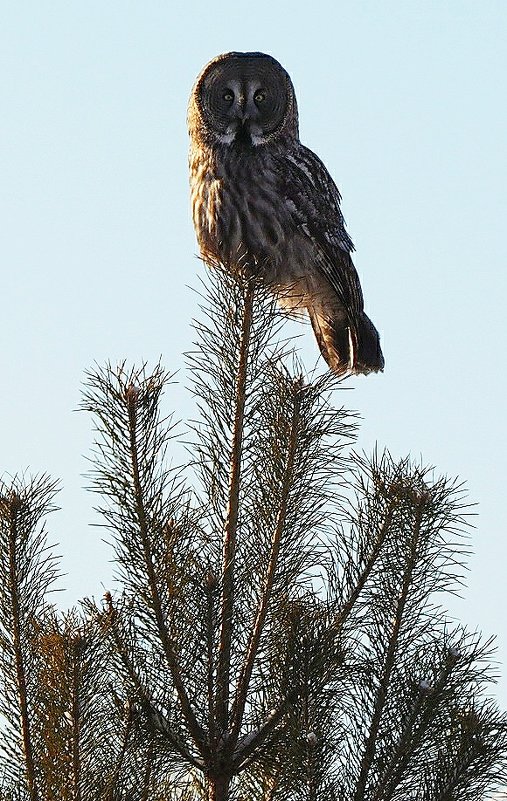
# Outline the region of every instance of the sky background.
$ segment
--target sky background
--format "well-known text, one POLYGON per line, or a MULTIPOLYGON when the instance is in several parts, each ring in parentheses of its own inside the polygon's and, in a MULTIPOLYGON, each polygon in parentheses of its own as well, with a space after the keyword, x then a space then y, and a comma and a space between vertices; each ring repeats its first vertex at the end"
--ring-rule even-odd
MULTIPOLYGON (((0 2, 1 122, 0 127, 1 313, 0 472, 45 471, 62 480, 61 511, 48 519, 49 541, 59 543, 66 590, 58 599, 64 607, 111 586, 111 553, 94 522, 94 497, 83 489, 92 440, 91 421, 77 409, 85 369, 107 361, 162 362, 170 371, 183 368, 182 353, 192 344, 191 318, 197 314, 196 287, 204 269, 198 260, 188 201, 186 107, 193 80, 209 58, 228 50, 260 50, 274 55, 292 75, 299 102, 302 141, 320 155, 340 187, 369 313, 382 334, 386 373, 348 381, 351 390, 338 399, 364 416, 357 447, 370 452, 376 443, 398 457, 409 453, 443 473, 464 479, 477 506, 467 589, 462 600, 449 603, 451 615, 488 636, 497 633, 504 677, 498 687, 500 703, 507 708, 506 460, 507 448, 505 352, 507 164, 507 3, 503 0, 318 2, 192 3, 116 0, 0 2)), ((190 406, 183 385, 171 387, 165 403, 184 419, 190 406)), ((318 354, 309 328, 298 340, 304 362, 312 369, 318 354)))

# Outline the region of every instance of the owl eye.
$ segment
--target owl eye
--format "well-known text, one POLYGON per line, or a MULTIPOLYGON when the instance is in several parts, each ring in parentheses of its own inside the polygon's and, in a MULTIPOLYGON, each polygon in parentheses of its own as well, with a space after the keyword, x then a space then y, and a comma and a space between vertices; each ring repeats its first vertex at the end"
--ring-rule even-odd
POLYGON ((226 90, 223 94, 222 96, 224 101, 228 103, 232 103, 234 97, 233 93, 229 90, 226 90))
POLYGON ((254 101, 257 105, 261 103, 265 100, 266 94, 264 91, 257 91, 254 96, 254 101))

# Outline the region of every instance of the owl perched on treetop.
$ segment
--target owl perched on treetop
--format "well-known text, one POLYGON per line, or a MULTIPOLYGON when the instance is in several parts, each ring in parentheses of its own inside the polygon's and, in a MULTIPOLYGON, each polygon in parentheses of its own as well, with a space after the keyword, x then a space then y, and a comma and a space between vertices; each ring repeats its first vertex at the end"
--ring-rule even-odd
POLYGON ((321 160, 299 141, 297 103, 290 76, 275 59, 266 54, 231 52, 215 58, 201 72, 191 94, 188 119, 191 140, 190 157, 190 175, 193 218, 202 257, 209 264, 221 263, 228 269, 243 269, 262 278, 277 294, 284 305, 307 311, 321 352, 329 367, 338 374, 382 371, 384 363, 377 330, 364 312, 362 290, 351 256, 353 244, 346 231, 340 207, 340 193, 321 160))

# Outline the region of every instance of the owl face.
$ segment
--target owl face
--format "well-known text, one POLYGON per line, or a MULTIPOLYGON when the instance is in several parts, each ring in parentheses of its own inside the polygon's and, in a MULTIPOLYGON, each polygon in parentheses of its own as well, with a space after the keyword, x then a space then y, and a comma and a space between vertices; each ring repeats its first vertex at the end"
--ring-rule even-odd
POLYGON ((264 144, 285 132, 297 136, 297 107, 292 83, 287 73, 276 60, 267 55, 259 53, 230 53, 217 57, 206 66, 199 77, 192 93, 189 115, 190 123, 193 113, 199 116, 202 128, 212 133, 215 140, 225 144, 239 143, 249 147, 264 144))

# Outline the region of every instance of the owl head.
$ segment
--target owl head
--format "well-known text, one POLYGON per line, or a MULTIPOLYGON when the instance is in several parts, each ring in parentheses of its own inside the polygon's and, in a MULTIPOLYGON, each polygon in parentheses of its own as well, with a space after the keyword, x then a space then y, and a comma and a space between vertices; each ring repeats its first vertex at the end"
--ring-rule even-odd
POLYGON ((298 124, 297 105, 293 85, 289 75, 275 59, 266 54, 254 52, 230 52, 217 57, 207 64, 198 77, 191 94, 188 119, 191 136, 197 136, 211 144, 219 142, 226 145, 236 143, 248 146, 259 146, 283 137, 298 138, 298 124))

